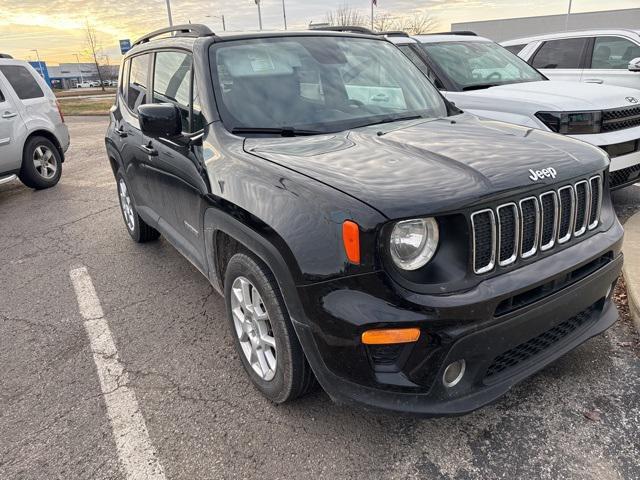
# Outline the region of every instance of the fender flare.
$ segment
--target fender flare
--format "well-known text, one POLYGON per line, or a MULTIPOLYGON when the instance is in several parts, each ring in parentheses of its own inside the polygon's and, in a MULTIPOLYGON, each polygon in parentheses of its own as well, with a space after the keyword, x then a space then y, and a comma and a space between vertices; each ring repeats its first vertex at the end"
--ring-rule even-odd
POLYGON ((218 293, 223 294, 222 279, 218 276, 217 253, 215 249, 215 235, 219 232, 223 232, 238 242, 264 262, 274 275, 288 311, 291 318, 297 320, 306 318, 299 300, 297 296, 296 285, 288 264, 279 249, 272 243, 242 221, 216 207, 210 207, 204 213, 205 250, 209 273, 209 280, 218 293))

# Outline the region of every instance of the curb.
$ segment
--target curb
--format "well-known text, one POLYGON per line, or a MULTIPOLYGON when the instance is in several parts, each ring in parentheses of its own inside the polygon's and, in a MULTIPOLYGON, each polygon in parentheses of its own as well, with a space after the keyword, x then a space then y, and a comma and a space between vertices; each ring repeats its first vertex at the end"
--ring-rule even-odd
POLYGON ((640 332, 640 212, 635 214, 625 222, 624 227, 625 231, 625 235, 622 248, 624 255, 623 273, 627 288, 627 293, 630 313, 637 331, 640 332))

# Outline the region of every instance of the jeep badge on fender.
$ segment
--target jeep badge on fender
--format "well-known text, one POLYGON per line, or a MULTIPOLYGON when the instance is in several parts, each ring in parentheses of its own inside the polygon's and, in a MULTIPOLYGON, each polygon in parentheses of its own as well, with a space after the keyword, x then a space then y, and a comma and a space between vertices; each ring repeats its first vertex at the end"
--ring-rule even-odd
MULTIPOLYGON (((106 136, 107 154, 115 177, 125 228, 135 242, 148 242, 161 235, 197 268, 225 299, 229 335, 218 334, 234 343, 238 366, 262 394, 275 403, 292 401, 319 385, 338 403, 430 416, 464 414, 496 400, 512 387, 614 323, 619 315, 610 295, 621 269, 622 228, 612 208, 609 190, 609 159, 603 150, 561 135, 485 119, 458 110, 385 36, 341 31, 266 32, 213 34, 205 25, 187 24, 157 31, 140 38, 123 58, 121 83, 106 136)), ((213 329, 223 328, 215 311, 210 314, 213 329)))

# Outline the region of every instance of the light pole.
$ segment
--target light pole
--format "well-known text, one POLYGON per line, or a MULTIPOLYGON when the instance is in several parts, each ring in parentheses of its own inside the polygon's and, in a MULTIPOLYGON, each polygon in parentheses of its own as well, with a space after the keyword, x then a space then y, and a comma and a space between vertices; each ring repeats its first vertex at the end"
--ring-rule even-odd
POLYGON ((32 52, 33 50, 36 54, 38 65, 38 72, 40 75, 40 76, 44 78, 44 75, 42 69, 42 65, 40 59, 39 54, 37 49, 31 49, 32 52))
POLYGON ((283 19, 284 21, 284 29, 287 30, 287 20, 286 15, 285 0, 282 0, 283 19))
POLYGON ((223 31, 227 31, 226 30, 225 16, 223 15, 217 16, 219 15, 206 15, 206 18, 217 18, 221 19, 223 30, 223 31))
POLYGON ((259 29, 262 30, 263 28, 262 24, 261 9, 260 0, 255 0, 258 10, 259 24, 259 29))
POLYGON ((76 58, 79 71, 81 80, 81 84, 84 80, 83 79, 83 76, 79 60, 79 57, 77 53, 74 54, 74 55, 76 58))
POLYGON ((173 25, 172 17, 170 0, 166 0, 167 11, 169 26, 172 27, 173 25))
POLYGON ((572 4, 572 0, 569 0, 568 10, 567 13, 566 18, 565 31, 568 31, 570 15, 571 13, 572 4))

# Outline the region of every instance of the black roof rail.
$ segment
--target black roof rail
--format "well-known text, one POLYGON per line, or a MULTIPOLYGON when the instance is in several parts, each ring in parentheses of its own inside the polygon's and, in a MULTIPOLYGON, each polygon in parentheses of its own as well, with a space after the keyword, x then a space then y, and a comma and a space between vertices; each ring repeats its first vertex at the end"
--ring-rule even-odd
POLYGON ((448 32, 444 32, 428 33, 423 34, 425 35, 450 35, 471 36, 477 36, 476 32, 470 31, 452 31, 448 32))
POLYGON ((175 33, 175 36, 192 37, 212 36, 216 34, 207 26, 202 24, 182 24, 156 30, 141 37, 134 42, 132 46, 135 46, 140 44, 149 42, 151 39, 167 33, 175 33))
POLYGON ((331 31, 336 32, 345 32, 358 33, 372 35, 376 34, 371 30, 365 27, 357 26, 325 26, 315 27, 311 26, 309 30, 331 31))
POLYGON ((13 57, 11 55, 7 54, 0 53, 0 58, 9 59, 13 59, 13 57))
POLYGON ((383 31, 375 34, 380 35, 391 36, 400 37, 410 37, 410 36, 407 32, 401 31, 383 31))

